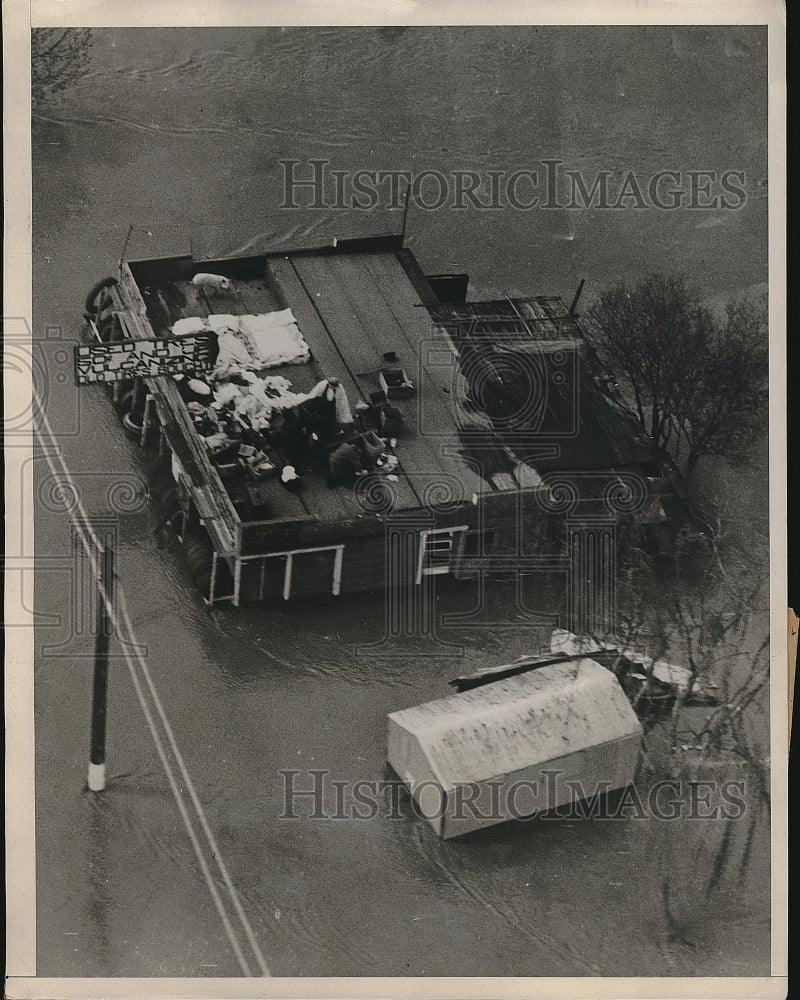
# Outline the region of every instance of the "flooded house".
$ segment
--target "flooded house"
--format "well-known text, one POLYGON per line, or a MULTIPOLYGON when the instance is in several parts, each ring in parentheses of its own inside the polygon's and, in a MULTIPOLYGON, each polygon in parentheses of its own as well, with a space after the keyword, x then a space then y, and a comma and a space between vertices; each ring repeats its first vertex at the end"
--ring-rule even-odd
POLYGON ((182 256, 121 262, 118 275, 91 289, 86 314, 92 337, 106 343, 209 336, 214 348, 206 370, 196 376, 133 377, 112 387, 115 404, 131 435, 163 456, 158 489, 206 599, 209 603, 422 585, 431 576, 469 577, 488 567, 524 567, 525 560, 563 557, 566 522, 588 512, 653 525, 666 518, 667 479, 650 443, 630 419, 583 335, 576 310, 554 295, 470 302, 467 275, 425 275, 400 236, 337 241, 327 246, 211 260, 182 256))

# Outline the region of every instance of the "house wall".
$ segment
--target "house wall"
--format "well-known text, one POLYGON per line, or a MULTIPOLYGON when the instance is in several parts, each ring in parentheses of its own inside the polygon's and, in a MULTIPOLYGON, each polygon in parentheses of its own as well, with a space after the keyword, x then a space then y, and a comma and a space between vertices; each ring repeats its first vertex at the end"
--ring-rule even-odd
MULTIPOLYGON (((256 555, 344 544, 341 566, 340 592, 358 592, 402 585, 417 580, 420 531, 466 526, 468 530, 464 537, 456 534, 450 564, 452 575, 461 580, 477 574, 479 565, 491 570, 493 556, 500 557, 496 565, 506 567, 520 561, 518 557, 540 555, 550 543, 549 517, 530 492, 487 495, 477 505, 467 504, 446 512, 411 510, 380 517, 367 513, 351 522, 325 523, 313 520, 244 526, 243 553, 256 555)), ((335 553, 327 552, 295 554, 291 572, 291 596, 332 592, 335 553)), ((275 555, 265 560, 255 559, 245 563, 242 579, 243 599, 278 598, 284 595, 286 556, 275 555)))
MULTIPOLYGON (((430 799, 436 797, 438 788, 442 804, 446 803, 444 792, 435 776, 423 749, 414 735, 393 720, 390 715, 387 742, 387 761, 407 788, 417 804, 418 811, 422 814, 430 799), (422 785, 423 806, 420 808, 420 792, 414 791, 422 785)), ((443 809, 437 814, 432 815, 429 821, 437 834, 441 835, 443 809)))
POLYGON ((640 732, 632 735, 546 762, 541 762, 507 775, 499 775, 491 780, 503 782, 499 790, 493 790, 488 782, 482 782, 474 804, 474 814, 462 795, 460 804, 455 790, 448 790, 446 807, 442 819, 432 819, 431 824, 439 835, 447 839, 516 818, 530 810, 548 811, 580 797, 567 785, 567 781, 578 782, 589 798, 600 788, 616 789, 625 787, 633 781, 641 742, 640 732), (535 784, 535 791, 519 786, 524 780, 535 784), (511 790, 516 786, 519 790, 515 801, 511 790))

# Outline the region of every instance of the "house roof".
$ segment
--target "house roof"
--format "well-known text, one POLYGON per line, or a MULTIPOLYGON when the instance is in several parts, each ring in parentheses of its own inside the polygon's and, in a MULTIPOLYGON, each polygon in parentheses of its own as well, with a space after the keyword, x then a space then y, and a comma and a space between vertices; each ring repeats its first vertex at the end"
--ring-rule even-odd
POLYGON ((418 308, 419 297, 396 252, 323 254, 302 253, 268 257, 267 266, 283 299, 292 309, 314 356, 328 377, 340 377, 353 403, 379 389, 378 371, 388 365, 383 355, 391 351, 414 385, 417 393, 409 399, 391 401, 404 413, 405 431, 396 449, 403 474, 419 506, 435 481, 451 484, 468 501, 472 494, 519 488, 515 481, 504 487, 491 484, 476 472, 458 449, 459 412, 454 390, 456 364, 445 338, 432 324, 425 310, 418 308))
POLYGON ((594 660, 587 658, 550 665, 462 693, 389 714, 390 723, 406 731, 420 747, 433 773, 445 790, 461 783, 488 780, 640 733, 641 725, 614 675, 594 660))
MULTIPOLYGON (((390 484, 396 510, 420 508, 440 486, 456 500, 541 486, 540 471, 592 468, 607 470, 649 461, 650 455, 627 418, 606 399, 594 379, 594 368, 586 363, 579 325, 558 298, 510 299, 455 305, 439 304, 414 258, 394 239, 347 242, 334 247, 198 262, 187 256, 130 263, 157 335, 180 317, 222 312, 244 315, 291 308, 311 352, 312 362, 270 370, 288 378, 297 392, 309 391, 321 378, 339 378, 352 405, 379 389, 378 371, 387 365, 384 355, 394 356, 417 390, 412 398, 392 401, 404 414, 405 426, 398 443, 398 481, 390 484), (534 367, 571 352, 580 356, 577 384, 548 381, 545 425, 534 436, 534 447, 520 447, 519 434, 498 429, 485 415, 464 406, 468 390, 449 322, 457 315, 472 317, 472 335, 497 350, 531 356, 534 367), (194 286, 189 279, 200 270, 232 276, 234 290, 217 299, 194 286)), ((323 476, 305 476, 305 490, 292 495, 278 483, 266 484, 271 520, 352 520, 363 512, 351 490, 327 485, 323 476)))

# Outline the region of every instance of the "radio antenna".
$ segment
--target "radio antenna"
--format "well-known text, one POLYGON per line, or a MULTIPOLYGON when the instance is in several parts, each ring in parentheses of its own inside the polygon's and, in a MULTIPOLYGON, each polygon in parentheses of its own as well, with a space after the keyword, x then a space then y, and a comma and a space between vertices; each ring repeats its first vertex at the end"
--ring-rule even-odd
POLYGON ((574 315, 579 301, 585 285, 585 279, 581 278, 576 292, 568 311, 568 315, 574 315))
POLYGON ((406 227, 409 209, 411 189, 412 185, 410 180, 406 189, 406 194, 403 213, 401 236, 401 246, 404 244, 406 231, 406 227))

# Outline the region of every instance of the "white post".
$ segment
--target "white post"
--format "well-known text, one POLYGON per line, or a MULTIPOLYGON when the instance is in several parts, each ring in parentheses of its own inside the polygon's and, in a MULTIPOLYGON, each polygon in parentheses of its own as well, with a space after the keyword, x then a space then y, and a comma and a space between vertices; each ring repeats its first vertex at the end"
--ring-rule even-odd
POLYGON ((342 568, 344 546, 339 546, 336 550, 333 573, 332 593, 334 596, 338 596, 340 592, 340 588, 342 568))
POLYGON ((288 553, 286 562, 284 582, 283 595, 284 600, 288 600, 291 592, 292 571, 293 553, 288 553))
POLYGON ((145 446, 147 435, 149 431, 151 423, 151 413, 153 405, 153 399, 152 395, 148 393, 145 399, 145 403, 142 426, 139 443, 141 448, 145 446))

